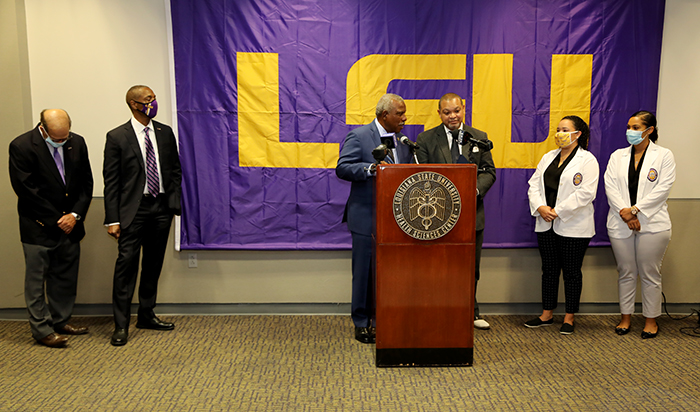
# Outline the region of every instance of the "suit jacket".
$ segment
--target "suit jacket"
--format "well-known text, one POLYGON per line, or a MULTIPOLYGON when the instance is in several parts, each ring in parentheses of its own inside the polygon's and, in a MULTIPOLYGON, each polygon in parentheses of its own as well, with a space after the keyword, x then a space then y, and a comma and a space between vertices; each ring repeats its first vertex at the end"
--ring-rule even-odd
MULTIPOLYGON (((485 223, 483 198, 494 183, 496 179, 496 172, 494 163, 490 151, 484 151, 475 145, 471 150, 469 143, 463 147, 463 156, 473 163, 477 165, 477 187, 478 191, 477 200, 476 231, 483 230, 485 223)), ((417 157, 420 164, 425 164, 429 163, 438 164, 445 164, 452 163, 452 157, 447 135, 443 124, 418 134, 417 141, 419 148, 417 152, 417 157)), ((478 140, 487 140, 487 133, 466 125, 462 128, 473 137, 478 140)))
MULTIPOLYGON (((373 230, 374 214, 374 183, 365 171, 375 160, 372 154, 372 150, 381 144, 380 133, 374 121, 370 123, 353 130, 347 135, 340 154, 336 169, 336 175, 341 179, 352 182, 350 194, 344 211, 343 222, 347 222, 349 231, 370 236, 373 230)), ((399 155, 399 161, 407 161, 402 152, 397 146, 397 151, 399 155)), ((397 139, 404 135, 396 133, 397 139)))
POLYGON ((9 148, 10 160, 9 168, 12 187, 18 197, 18 208, 21 242, 49 247, 55 246, 65 233, 56 224, 62 216, 73 212, 78 214, 81 218, 68 236, 71 241, 78 242, 84 237, 85 233, 83 222, 92 199, 93 179, 85 140, 80 135, 72 134, 70 139, 63 145, 65 184, 62 180, 52 154, 40 132, 37 125, 33 130, 23 134, 12 141, 9 148))
MULTIPOLYGON (((640 211, 637 215, 641 228, 640 233, 655 233, 671 229, 671 221, 666 202, 676 175, 674 156, 670 150, 650 142, 645 155, 640 171, 636 205, 640 211)), ((628 171, 631 155, 631 146, 616 150, 611 156, 604 176, 606 193, 610 207, 607 219, 607 226, 609 237, 622 239, 630 237, 632 232, 618 214, 621 209, 634 206, 630 204, 628 171)))
POLYGON ((553 227, 555 233, 561 236, 577 238, 592 238, 595 234, 594 209, 593 202, 596 197, 599 179, 599 165, 595 157, 590 152, 579 147, 574 156, 562 172, 558 189, 556 203, 554 209, 559 217, 552 222, 546 222, 537 211, 538 207, 547 205, 545 190, 544 174, 549 166, 560 153, 562 149, 555 149, 545 154, 540 161, 534 173, 528 181, 529 186, 528 195, 531 215, 536 218, 535 232, 544 232, 553 227))
MULTIPOLYGON (((132 123, 129 121, 107 133, 104 154, 103 174, 104 184, 105 224, 120 223, 121 228, 127 228, 133 221, 144 193, 146 174, 143 156, 132 123)), ((180 215, 181 209, 181 181, 182 175, 176 140, 172 129, 168 126, 152 120, 154 128, 155 139, 158 150, 160 170, 164 191, 160 196, 166 196, 168 208, 173 214, 180 215)))

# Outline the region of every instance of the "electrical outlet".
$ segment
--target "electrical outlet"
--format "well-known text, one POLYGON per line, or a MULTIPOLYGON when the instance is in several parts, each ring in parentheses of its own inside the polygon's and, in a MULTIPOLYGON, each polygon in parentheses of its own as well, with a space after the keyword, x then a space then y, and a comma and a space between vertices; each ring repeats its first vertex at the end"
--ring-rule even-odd
POLYGON ((198 266, 198 264, 197 253, 189 253, 188 256, 188 267, 191 268, 197 268, 198 266))

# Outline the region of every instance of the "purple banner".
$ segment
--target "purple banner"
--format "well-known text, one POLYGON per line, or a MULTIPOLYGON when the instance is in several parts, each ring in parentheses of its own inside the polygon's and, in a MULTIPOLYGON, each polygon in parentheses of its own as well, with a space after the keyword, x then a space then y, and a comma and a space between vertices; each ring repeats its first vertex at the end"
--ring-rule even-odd
MULTIPOLYGON (((626 145, 625 128, 630 114, 640 109, 656 110, 664 5, 664 1, 624 2, 613 0, 552 1, 520 0, 425 1, 389 0, 363 1, 243 0, 210 0, 199 2, 171 0, 174 46, 178 129, 183 175, 182 249, 350 249, 350 234, 341 220, 350 185, 335 176, 333 162, 348 131, 370 121, 363 113, 376 104, 375 93, 393 92, 411 101, 435 101, 428 114, 436 116, 437 101, 442 94, 455 91, 465 99, 468 124, 472 122, 476 55, 512 55, 511 142, 532 143, 544 141, 549 133, 554 55, 592 55, 590 74, 590 150, 600 162, 601 176, 595 208, 597 234, 591 245, 606 244, 605 217, 608 209, 602 176, 611 152, 626 145), (432 58, 437 55, 466 56, 457 75, 430 78, 432 58), (383 64, 371 72, 357 70, 359 63, 376 57, 379 62, 409 56, 416 66, 383 64), (392 80, 381 86, 385 72, 392 80)), ((534 219, 528 213, 527 182, 535 167, 509 167, 496 161, 497 181, 485 198, 486 222, 484 247, 535 247, 534 219)), ((413 140, 426 126, 417 120, 402 131, 413 140)), ((494 142, 503 137, 487 131, 494 142)))

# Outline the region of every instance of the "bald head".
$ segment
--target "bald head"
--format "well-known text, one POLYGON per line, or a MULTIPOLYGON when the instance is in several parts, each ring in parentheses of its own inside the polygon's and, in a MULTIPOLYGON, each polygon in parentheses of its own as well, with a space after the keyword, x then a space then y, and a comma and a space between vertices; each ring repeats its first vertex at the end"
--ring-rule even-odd
POLYGON ((61 109, 44 109, 40 115, 40 122, 43 128, 52 138, 55 141, 65 140, 69 135, 71 127, 71 120, 67 112, 61 109))

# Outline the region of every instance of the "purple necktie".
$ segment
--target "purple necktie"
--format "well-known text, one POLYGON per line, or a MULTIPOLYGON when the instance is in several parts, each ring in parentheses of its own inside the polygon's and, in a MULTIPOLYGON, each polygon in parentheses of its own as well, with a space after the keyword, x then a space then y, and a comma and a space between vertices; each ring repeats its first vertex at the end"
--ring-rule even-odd
POLYGON ((53 151, 53 157, 58 170, 63 182, 65 183, 64 171, 63 162, 60 155, 59 150, 58 148, 54 148, 53 151))
POLYGON ((149 127, 144 128, 145 134, 146 162, 147 182, 147 186, 148 192, 155 197, 159 194, 159 179, 154 148, 151 140, 149 136, 149 127))

